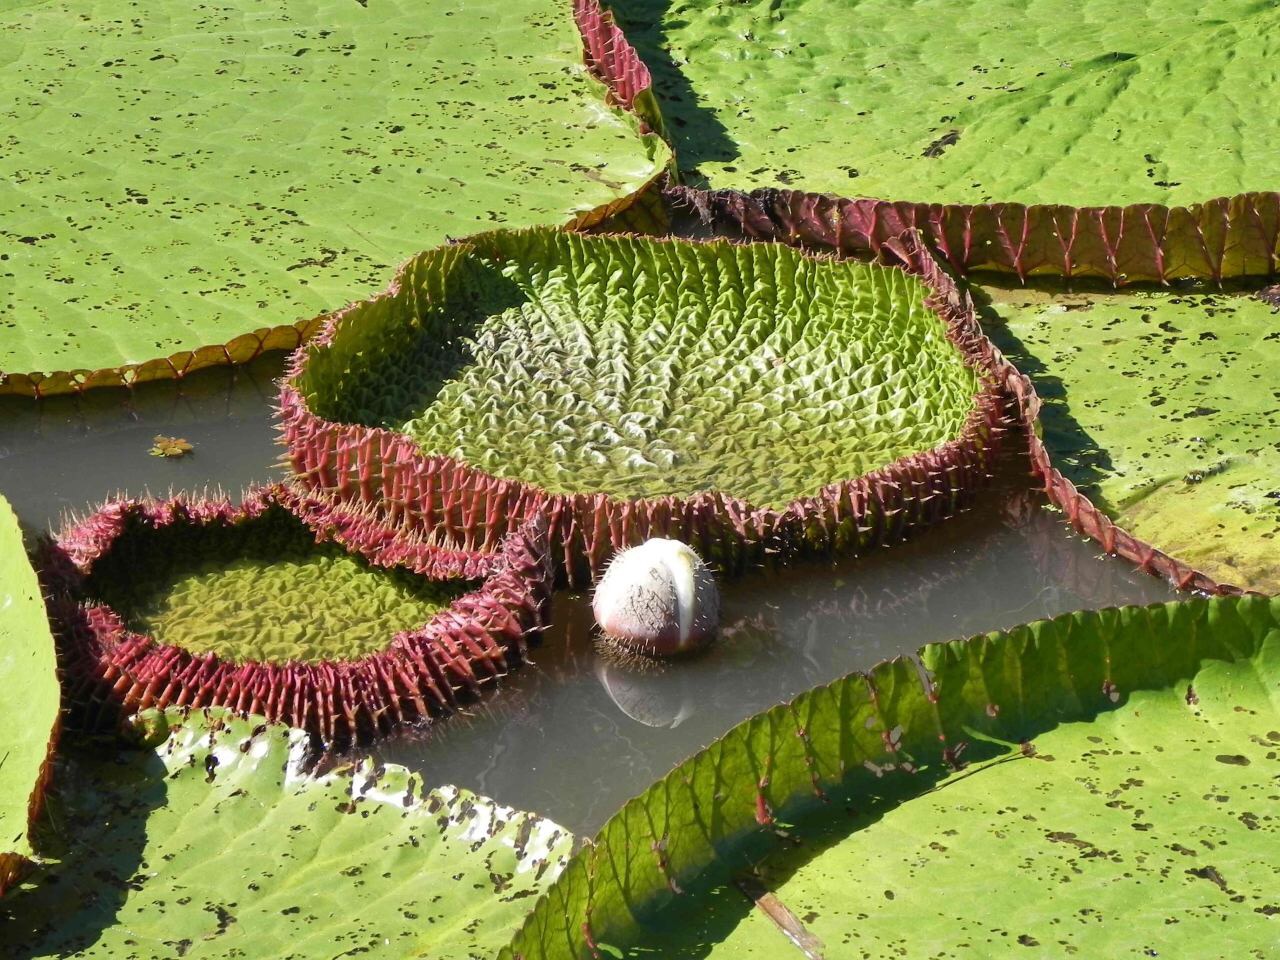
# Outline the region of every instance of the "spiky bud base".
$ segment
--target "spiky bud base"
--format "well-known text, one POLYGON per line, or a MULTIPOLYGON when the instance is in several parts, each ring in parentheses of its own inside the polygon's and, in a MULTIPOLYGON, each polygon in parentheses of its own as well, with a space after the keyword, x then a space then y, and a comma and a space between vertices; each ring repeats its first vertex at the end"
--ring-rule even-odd
POLYGON ((597 621, 606 638, 628 650, 650 656, 667 657, 688 653, 707 644, 719 628, 720 594, 711 570, 689 546, 677 540, 655 537, 638 546, 621 551, 613 558, 596 588, 592 606, 597 621))

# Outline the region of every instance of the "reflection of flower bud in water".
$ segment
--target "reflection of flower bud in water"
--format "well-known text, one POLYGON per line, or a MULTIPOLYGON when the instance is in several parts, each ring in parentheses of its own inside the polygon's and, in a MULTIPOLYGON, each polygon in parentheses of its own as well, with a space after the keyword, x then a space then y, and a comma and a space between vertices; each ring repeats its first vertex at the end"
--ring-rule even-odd
POLYGON ((647 726, 657 728, 674 728, 694 713, 695 708, 683 672, 654 668, 647 669, 639 668, 638 658, 611 658, 606 656, 597 661, 596 676, 612 701, 628 717, 647 726))
POLYGON ((690 547, 677 540, 654 538, 636 547, 624 550, 614 557, 596 588, 592 606, 597 621, 606 637, 628 651, 662 657, 676 655, 697 649, 715 635, 719 619, 719 594, 711 571, 690 547))

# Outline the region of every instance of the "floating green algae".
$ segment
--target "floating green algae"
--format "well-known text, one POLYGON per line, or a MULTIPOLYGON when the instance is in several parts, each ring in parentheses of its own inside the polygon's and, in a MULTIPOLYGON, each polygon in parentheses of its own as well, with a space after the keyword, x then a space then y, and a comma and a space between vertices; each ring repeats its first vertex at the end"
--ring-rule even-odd
POLYGON ((166 357, 311 317, 382 285, 393 267, 419 249, 496 224, 561 224, 586 211, 626 198, 662 170, 668 154, 656 137, 640 135, 634 119, 605 105, 603 87, 587 74, 570 6, 551 0, 483 1, 454 9, 390 0, 287 0, 266 6, 242 0, 206 4, 23 1, 0 12, 0 78, 14 94, 0 111, 0 212, 6 257, 0 264, 0 371, 17 374, 110 368, 166 357))
POLYGON ((1273 186, 1280 178, 1273 123, 1258 105, 1274 99, 1280 88, 1280 8, 1266 0, 1235 0, 1207 5, 1187 0, 1086 0, 1069 8, 1027 0, 984 2, 944 0, 745 0, 620 0, 615 5, 629 38, 654 72, 656 90, 683 167, 697 169, 713 186, 746 190, 769 186, 928 203, 1186 204, 1273 186))
POLYGON ((199 530, 179 526, 158 531, 138 524, 112 550, 95 563, 89 583, 90 593, 114 607, 133 629, 194 654, 212 653, 225 661, 310 662, 352 660, 385 649, 397 632, 420 627, 467 590, 467 581, 432 581, 404 570, 379 568, 331 543, 317 545, 311 532, 277 506, 262 516, 233 525, 199 530))
POLYGON ((1045 405, 1041 413, 1044 443, 1058 468, 1125 529, 1218 580, 1266 592, 1280 591, 1280 388, 1274 371, 1280 368, 1280 316, 1271 305, 1243 291, 1207 288, 1067 292, 1055 289, 1005 289, 988 284, 990 333, 1011 361, 1031 378, 1045 405))
POLYGON ((944 321, 924 304, 929 290, 919 278, 879 265, 817 259, 783 246, 648 240, 532 231, 482 236, 465 246, 428 252, 413 264, 396 294, 356 306, 332 344, 313 350, 298 386, 320 416, 392 428, 411 436, 428 453, 449 455, 500 477, 522 480, 555 493, 603 492, 622 499, 721 491, 760 506, 783 506, 830 483, 851 479, 958 437, 973 407, 980 380, 948 338, 944 321))

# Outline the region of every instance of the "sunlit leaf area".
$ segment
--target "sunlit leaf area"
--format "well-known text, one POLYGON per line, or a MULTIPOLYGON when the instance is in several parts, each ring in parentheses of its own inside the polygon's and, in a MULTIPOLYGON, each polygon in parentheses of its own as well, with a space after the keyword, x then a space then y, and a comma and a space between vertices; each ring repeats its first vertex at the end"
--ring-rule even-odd
POLYGON ((1091 0, 1064 6, 1020 0, 283 0, 275 4, 14 0, 0 9, 0 676, 0 958, 564 960, 983 960, 1001 958, 1280 958, 1280 113, 1280 1, 1091 0))

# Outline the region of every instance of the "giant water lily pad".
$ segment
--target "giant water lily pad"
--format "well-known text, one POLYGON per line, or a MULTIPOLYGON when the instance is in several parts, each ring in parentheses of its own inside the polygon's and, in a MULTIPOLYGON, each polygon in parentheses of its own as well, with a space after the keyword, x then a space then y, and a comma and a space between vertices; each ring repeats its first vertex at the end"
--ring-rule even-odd
POLYGON ((819 688, 743 723, 622 808, 549 889, 504 955, 508 958, 684 956, 765 957, 984 957, 1036 947, 1067 956, 1265 956, 1275 946, 1280 884, 1280 821, 1275 814, 1275 777, 1280 735, 1280 600, 1246 596, 1077 613, 966 641, 926 646, 917 663, 898 659, 819 688))
POLYGON ((866 508, 850 501, 849 484, 927 456, 913 469, 938 481, 964 457, 958 443, 980 459, 995 413, 994 387, 972 346, 971 313, 948 279, 928 260, 914 273, 883 265, 822 259, 782 246, 584 236, 540 230, 491 234, 423 254, 408 264, 389 292, 336 316, 318 343, 299 354, 284 393, 285 437, 294 471, 310 488, 417 503, 428 525, 458 523, 468 537, 504 516, 537 507, 578 526, 564 537, 591 537, 613 512, 652 516, 655 502, 698 535, 731 510, 739 527, 767 528, 788 513, 803 523, 822 511, 821 501, 846 500, 830 521, 833 528, 866 508), (459 505, 487 496, 462 519, 448 503, 451 492, 459 505))
POLYGON ((0 911, 7 957, 229 958, 233 957, 326 958, 337 956, 471 958, 492 955, 527 911, 532 896, 557 875, 573 837, 554 823, 451 786, 432 787, 400 767, 357 763, 313 780, 297 768, 308 738, 303 733, 218 713, 170 713, 147 721, 169 725, 169 735, 157 749, 125 750, 113 744, 79 743, 61 762, 66 786, 46 827, 51 848, 61 856, 36 875, 41 884, 16 891, 0 911))
POLYGON ((989 331, 1011 362, 1032 381, 1041 400, 1042 439, 1054 466, 1125 530, 1222 582, 1271 593, 1280 591, 1280 397, 1275 372, 1280 366, 1280 316, 1272 305, 1244 291, 1201 288, 1094 292, 986 287, 994 314, 989 331))
POLYGON ((0 79, 16 94, 3 109, 0 208, 6 258, 0 266, 1 391, 47 392, 179 374, 208 363, 246 360, 265 348, 294 347, 316 314, 361 294, 417 249, 494 224, 564 223, 625 201, 665 167, 667 148, 625 112, 606 106, 604 86, 589 76, 570 5, 550 0, 469 3, 465 9, 424 9, 402 0, 290 0, 267 7, 241 0, 205 7, 23 0, 0 13, 0 79))
POLYGON ((431 577, 381 559, 377 564, 345 548, 347 518, 314 514, 308 501, 279 488, 266 488, 235 504, 225 500, 114 501, 65 531, 46 551, 43 565, 66 648, 66 668, 87 720, 150 707, 213 705, 258 713, 319 734, 328 742, 341 744, 455 707, 461 697, 498 678, 523 655, 529 635, 543 625, 551 572, 542 533, 535 526, 512 533, 497 552, 450 550, 438 543, 431 577), (316 520, 320 529, 314 533, 294 511, 316 520))
POLYGON ((1272 147, 1275 126, 1254 106, 1280 90, 1280 77, 1272 66, 1280 49, 1280 11, 1273 4, 1239 0, 1207 6, 1188 0, 1156 4, 1093 0, 1064 17, 1058 9, 1021 0, 987 3, 808 0, 766 0, 729 4, 703 0, 627 0, 615 4, 623 28, 655 74, 655 88, 683 165, 694 166, 716 187, 790 186, 809 191, 935 203, 1017 202, 1093 206, 1144 202, 1174 206, 1273 187, 1280 177, 1280 158, 1272 147))
POLYGON ((60 718, 60 694, 54 648, 40 587, 27 558, 18 523, 7 501, 0 497, 0 895, 16 880, 24 861, 34 853, 27 828, 41 808, 60 718))
POLYGON ((354 660, 387 647, 388 635, 422 626, 475 584, 472 580, 430 580, 401 569, 382 570, 335 543, 316 544, 314 534, 281 509, 259 522, 225 526, 193 545, 190 530, 177 526, 151 527, 139 518, 136 527, 122 534, 129 542, 97 559, 85 584, 86 593, 112 606, 133 630, 150 635, 160 643, 238 663, 259 660, 272 662, 354 660))

